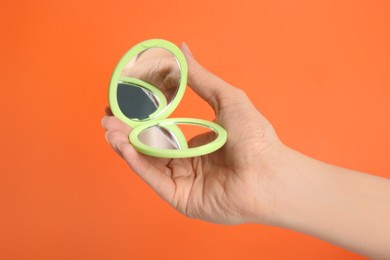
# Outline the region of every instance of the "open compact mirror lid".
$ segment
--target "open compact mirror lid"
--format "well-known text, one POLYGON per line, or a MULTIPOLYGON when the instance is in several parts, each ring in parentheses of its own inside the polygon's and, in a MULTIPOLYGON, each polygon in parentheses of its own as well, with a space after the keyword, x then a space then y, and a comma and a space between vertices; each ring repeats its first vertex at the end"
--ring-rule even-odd
MULTIPOLYGON (((167 118, 176 108, 180 102, 184 94, 187 85, 188 69, 185 57, 178 46, 168 41, 160 39, 154 39, 141 42, 133 47, 121 58, 114 71, 110 80, 109 95, 109 102, 112 114, 133 128, 148 122, 152 122, 167 118), (169 101, 163 92, 158 89, 155 85, 135 77, 127 77, 122 73, 132 61, 138 59, 138 56, 151 49, 161 49, 170 53, 176 62, 178 70, 177 78, 178 82, 173 96, 169 101), (145 95, 153 96, 153 98, 157 104, 155 109, 149 110, 149 113, 144 115, 140 118, 135 118, 126 114, 125 111, 119 102, 118 93, 122 89, 127 89, 136 92, 143 91, 145 95)), ((142 102, 142 96, 139 96, 138 102, 142 102)))
POLYGON ((130 142, 138 151, 151 156, 166 158, 183 158, 204 155, 215 151, 224 145, 227 139, 226 129, 216 123, 205 120, 190 118, 167 118, 176 108, 182 99, 187 85, 188 69, 186 59, 179 47, 169 41, 158 39, 154 39, 139 43, 129 50, 121 59, 115 69, 111 78, 109 92, 109 101, 112 113, 119 119, 133 128, 129 136, 130 142))

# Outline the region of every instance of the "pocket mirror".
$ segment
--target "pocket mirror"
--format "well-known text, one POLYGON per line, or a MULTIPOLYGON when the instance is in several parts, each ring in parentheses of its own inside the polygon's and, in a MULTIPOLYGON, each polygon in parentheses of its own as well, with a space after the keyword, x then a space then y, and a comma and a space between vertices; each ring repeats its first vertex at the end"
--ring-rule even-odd
POLYGON ((184 55, 176 45, 164 40, 155 39, 142 42, 133 47, 121 58, 112 75, 109 90, 109 102, 113 115, 133 128, 129 137, 131 143, 138 151, 151 156, 167 158, 183 158, 203 155, 216 151, 226 142, 227 134, 224 128, 215 123, 200 119, 184 118, 168 118, 178 105, 183 97, 187 84, 188 68, 184 55))

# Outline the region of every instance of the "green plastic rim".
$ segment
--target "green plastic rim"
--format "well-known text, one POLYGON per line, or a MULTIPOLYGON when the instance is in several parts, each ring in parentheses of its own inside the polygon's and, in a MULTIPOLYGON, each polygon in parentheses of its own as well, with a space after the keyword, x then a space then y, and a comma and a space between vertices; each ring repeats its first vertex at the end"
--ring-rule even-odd
POLYGON ((130 134, 130 141, 137 151, 141 152, 141 153, 156 157, 169 158, 185 158, 198 156, 208 154, 213 152, 217 150, 222 147, 225 143, 227 139, 227 133, 225 129, 216 123, 204 120, 199 119, 187 118, 174 118, 170 119, 166 119, 156 122, 151 122, 145 123, 133 129, 130 134), (179 150, 171 149, 165 149, 155 148, 150 146, 143 143, 139 139, 139 135, 146 129, 155 126, 159 126, 170 129, 169 127, 176 126, 177 128, 177 124, 187 124, 206 127, 212 130, 217 134, 217 138, 213 141, 204 145, 192 148, 184 147, 179 150))
POLYGON ((136 45, 127 52, 125 54, 120 60, 115 69, 110 80, 109 93, 109 102, 112 114, 133 128, 142 125, 146 122, 154 122, 168 117, 176 108, 180 102, 184 94, 187 85, 188 67, 185 57, 178 46, 168 41, 160 39, 154 39, 150 40, 144 41, 136 45), (178 62, 180 70, 180 82, 175 96, 165 108, 159 109, 158 113, 153 113, 154 118, 151 117, 145 120, 134 120, 129 118, 123 114, 119 106, 117 98, 117 93, 118 83, 120 82, 121 74, 128 62, 142 52, 151 48, 163 48, 171 52, 178 62))
MULTIPOLYGON (((147 82, 141 80, 136 78, 121 76, 118 83, 120 82, 132 84, 130 85, 134 87, 139 87, 147 90, 147 91, 152 93, 157 100, 158 104, 158 109, 157 107, 156 111, 149 115, 149 118, 154 118, 155 117, 164 110, 167 106, 167 101, 164 94, 156 87, 147 82)), ((148 118, 141 120, 136 120, 139 121, 143 121, 148 120, 148 118)))
POLYGON ((227 133, 225 129, 216 123, 200 119, 182 118, 166 119, 176 108, 180 102, 184 94, 187 83, 188 71, 187 63, 184 55, 176 45, 168 41, 159 39, 153 39, 139 43, 129 50, 121 59, 117 65, 111 77, 109 89, 109 102, 113 115, 133 128, 129 136, 130 141, 136 150, 147 155, 164 158, 183 158, 199 156, 211 153, 217 150, 223 146, 227 139, 227 133), (121 73, 129 61, 144 51, 151 48, 163 48, 171 52, 177 60, 180 70, 180 82, 174 98, 168 105, 164 94, 155 86, 139 79, 130 77, 122 76, 121 73), (132 119, 123 114, 118 104, 117 95, 118 83, 128 83, 143 88, 152 93, 157 100, 158 104, 157 110, 150 115, 149 118, 141 120, 132 119), (143 143, 139 140, 139 136, 144 130, 154 126, 160 126, 168 130, 175 138, 179 145, 180 149, 164 149, 151 147, 143 143), (217 134, 217 138, 211 142, 201 146, 189 148, 187 141, 178 124, 186 124, 205 127, 212 130, 217 134))

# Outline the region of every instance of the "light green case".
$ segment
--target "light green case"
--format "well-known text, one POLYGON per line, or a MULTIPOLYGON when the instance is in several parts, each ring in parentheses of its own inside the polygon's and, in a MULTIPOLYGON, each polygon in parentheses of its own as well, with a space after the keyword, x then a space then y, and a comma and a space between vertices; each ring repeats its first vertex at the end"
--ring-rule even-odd
POLYGON ((222 147, 227 139, 227 134, 225 129, 216 123, 200 119, 184 118, 173 118, 167 119, 170 114, 174 111, 180 102, 184 94, 187 85, 188 69, 187 63, 185 58, 179 47, 169 41, 158 39, 153 39, 139 43, 129 50, 121 59, 117 65, 112 75, 109 88, 109 102, 112 113, 119 119, 133 128, 129 137, 130 141, 135 148, 140 152, 151 156, 167 158, 181 158, 198 156, 211 153, 222 147), (164 94, 158 87, 144 80, 132 77, 122 75, 126 65, 131 61, 135 59, 145 51, 153 48, 159 48, 164 49, 173 54, 179 66, 180 71, 179 84, 174 97, 169 103, 164 94), (146 119, 141 120, 134 118, 130 118, 122 111, 118 101, 118 87, 120 83, 145 90, 145 92, 152 93, 155 101, 158 105, 155 111, 149 115, 146 119), (144 143, 140 139, 141 133, 147 129, 156 126, 161 127, 168 130, 174 136, 178 143, 178 149, 165 149, 153 147, 144 143), (178 124, 194 125, 210 129, 216 133, 217 137, 211 142, 198 147, 189 148, 184 135, 178 126, 178 124))

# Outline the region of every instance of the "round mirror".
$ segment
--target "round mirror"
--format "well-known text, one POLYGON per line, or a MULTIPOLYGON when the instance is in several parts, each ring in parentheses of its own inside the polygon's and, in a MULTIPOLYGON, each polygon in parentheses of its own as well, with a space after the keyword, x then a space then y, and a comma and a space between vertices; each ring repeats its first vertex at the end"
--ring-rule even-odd
POLYGON ((225 130, 217 124, 203 120, 197 119, 175 118, 177 119, 167 119, 159 121, 158 124, 149 123, 138 127, 132 130, 130 137, 131 142, 138 151, 153 156, 172 158, 178 158, 191 157, 210 153, 220 148, 226 141, 227 135, 225 130))

